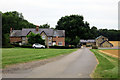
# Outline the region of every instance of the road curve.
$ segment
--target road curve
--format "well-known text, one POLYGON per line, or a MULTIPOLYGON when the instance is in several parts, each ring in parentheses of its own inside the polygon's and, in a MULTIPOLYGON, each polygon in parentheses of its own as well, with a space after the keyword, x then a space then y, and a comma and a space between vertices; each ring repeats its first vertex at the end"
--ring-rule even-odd
POLYGON ((3 74, 3 78, 90 78, 90 75, 94 69, 97 64, 96 58, 92 52, 88 50, 90 49, 86 48, 82 48, 84 49, 80 49, 64 57, 59 60, 45 64, 45 65, 35 68, 31 70, 24 70, 24 72, 21 72, 17 74, 11 73, 13 74, 3 74))

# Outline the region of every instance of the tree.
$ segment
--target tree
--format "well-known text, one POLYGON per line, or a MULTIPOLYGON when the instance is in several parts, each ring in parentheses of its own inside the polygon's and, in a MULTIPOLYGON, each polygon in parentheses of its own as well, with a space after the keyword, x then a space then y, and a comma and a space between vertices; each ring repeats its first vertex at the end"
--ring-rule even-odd
POLYGON ((45 40, 42 39, 40 35, 41 34, 35 34, 31 32, 30 35, 26 36, 28 37, 28 43, 32 44, 37 43, 44 45, 45 45, 45 40))
POLYGON ((63 30, 65 30, 66 40, 65 39, 67 45, 68 44, 75 44, 73 43, 77 41, 75 41, 76 39, 76 35, 80 40, 80 38, 83 39, 88 39, 90 34, 89 29, 90 31, 89 23, 88 22, 84 22, 83 19, 84 19, 83 16, 79 15, 71 15, 69 16, 61 17, 61 19, 59 19, 58 23, 57 21, 56 29, 63 30))
MULTIPOLYGON (((9 38, 9 36, 7 36, 3 35, 3 34, 7 34, 5 35, 10 34, 10 29, 11 27, 16 30, 18 30, 24 28, 33 28, 37 27, 33 24, 24 19, 23 15, 21 15, 23 14, 16 11, 11 11, 13 12, 5 12, 5 13, 0 12, 1 13, 2 13, 2 35, 2 39, 5 40, 9 38)), ((9 42, 7 41, 8 42, 3 41, 2 44, 3 47, 7 45, 9 42)))
POLYGON ((90 30, 91 34, 91 38, 94 39, 98 36, 98 32, 97 27, 93 26, 90 30))
POLYGON ((47 24, 40 25, 40 28, 50 28, 50 26, 47 22, 47 24))

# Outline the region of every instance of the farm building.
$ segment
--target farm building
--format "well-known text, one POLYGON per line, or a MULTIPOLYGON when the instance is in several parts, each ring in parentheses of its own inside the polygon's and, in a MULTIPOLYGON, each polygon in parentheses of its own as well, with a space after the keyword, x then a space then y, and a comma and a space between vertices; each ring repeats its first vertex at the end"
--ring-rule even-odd
POLYGON ((101 47, 113 47, 113 44, 108 41, 108 38, 101 35, 102 36, 100 36, 95 39, 96 42, 96 46, 101 47))
POLYGON ((89 46, 89 47, 93 45, 95 45, 95 40, 91 39, 87 40, 81 39, 80 42, 82 46, 89 46))
POLYGON ((95 45, 99 47, 113 47, 113 44, 108 41, 108 38, 101 35, 102 36, 97 37, 94 41, 94 39, 90 39, 86 40, 82 39, 80 40, 80 44, 83 46, 89 47, 93 45, 95 45))

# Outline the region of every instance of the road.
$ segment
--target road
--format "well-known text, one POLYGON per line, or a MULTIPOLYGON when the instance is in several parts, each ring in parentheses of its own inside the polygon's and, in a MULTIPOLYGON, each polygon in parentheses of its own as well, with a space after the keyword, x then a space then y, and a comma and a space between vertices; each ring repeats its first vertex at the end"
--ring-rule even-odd
POLYGON ((48 63, 42 66, 34 68, 35 69, 28 70, 24 70, 24 72, 19 72, 18 74, 14 73, 8 74, 3 74, 3 78, 90 78, 90 74, 92 73, 95 68, 97 64, 96 58, 92 52, 90 52, 88 48, 82 48, 84 49, 80 49, 60 59, 53 62, 48 63))

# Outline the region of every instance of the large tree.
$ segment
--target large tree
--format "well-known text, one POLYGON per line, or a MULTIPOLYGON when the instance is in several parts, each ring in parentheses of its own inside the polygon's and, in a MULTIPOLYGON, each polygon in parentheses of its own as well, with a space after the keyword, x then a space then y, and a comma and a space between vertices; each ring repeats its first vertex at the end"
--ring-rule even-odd
POLYGON ((90 34, 90 30, 89 23, 87 22, 82 21, 84 20, 83 16, 79 15, 69 15, 71 16, 67 16, 60 18, 62 19, 59 19, 58 23, 57 21, 56 29, 63 30, 65 30, 66 39, 66 43, 69 44, 76 45, 76 42, 79 43, 79 40, 77 40, 81 38, 82 39, 88 39, 90 34))

